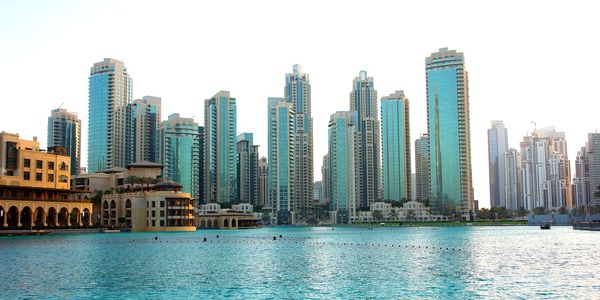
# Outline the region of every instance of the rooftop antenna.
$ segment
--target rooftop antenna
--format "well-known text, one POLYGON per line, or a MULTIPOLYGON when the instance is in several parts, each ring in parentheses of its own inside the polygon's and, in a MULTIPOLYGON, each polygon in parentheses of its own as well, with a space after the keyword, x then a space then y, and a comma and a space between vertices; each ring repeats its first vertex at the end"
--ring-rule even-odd
POLYGON ((57 110, 61 108, 64 104, 64 102, 62 102, 57 109, 57 110))
POLYGON ((533 129, 532 136, 536 131, 536 122, 535 121, 531 121, 531 123, 532 123, 534 127, 533 129))

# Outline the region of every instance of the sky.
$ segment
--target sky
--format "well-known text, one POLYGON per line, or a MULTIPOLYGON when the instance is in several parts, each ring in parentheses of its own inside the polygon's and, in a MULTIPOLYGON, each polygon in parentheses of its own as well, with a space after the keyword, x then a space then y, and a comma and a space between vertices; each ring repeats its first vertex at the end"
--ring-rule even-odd
POLYGON ((78 113, 83 122, 82 163, 87 161, 88 78, 91 65, 109 57, 123 61, 133 81, 133 99, 149 95, 162 97, 162 117, 177 113, 203 124, 203 101, 221 90, 228 90, 237 100, 237 132, 252 132, 262 154, 267 155, 267 97, 283 97, 285 73, 291 73, 293 64, 301 64, 304 72, 310 74, 314 131, 315 180, 319 180, 322 157, 327 153, 327 125, 332 112, 349 110, 349 95, 354 77, 363 69, 373 78, 379 98, 403 89, 410 102, 410 123, 414 157, 414 140, 427 131, 425 57, 443 47, 464 52, 469 78, 472 159, 475 199, 480 200, 480 207, 489 207, 489 188, 487 132, 492 120, 502 120, 508 129, 510 147, 518 148, 522 136, 536 128, 553 125, 566 133, 570 161, 573 166, 576 153, 585 143, 588 133, 599 129, 598 79, 600 60, 592 57, 600 47, 598 8, 594 1, 257 1, 58 1, 0 0, 0 131, 15 133, 28 140, 37 135, 42 147, 46 146, 47 120, 51 110, 60 106, 78 113))

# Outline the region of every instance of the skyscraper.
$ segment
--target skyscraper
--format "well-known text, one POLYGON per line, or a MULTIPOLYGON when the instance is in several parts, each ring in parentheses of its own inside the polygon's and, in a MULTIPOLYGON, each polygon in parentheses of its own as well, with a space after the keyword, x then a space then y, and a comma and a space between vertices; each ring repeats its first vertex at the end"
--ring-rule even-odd
POLYGON ((504 154, 504 174, 500 174, 504 179, 504 186, 500 187, 504 192, 504 197, 499 206, 503 206, 507 209, 513 210, 517 210, 524 207, 522 193, 521 161, 520 154, 515 148, 511 148, 506 152, 504 154))
POLYGON ((329 155, 327 154, 323 156, 322 163, 321 173, 322 175, 323 203, 329 203, 330 196, 330 180, 331 182, 330 174, 330 170, 329 155))
POLYGON ((490 201, 491 207, 498 207, 505 206, 506 197, 505 184, 506 186, 505 175, 505 153, 509 151, 508 142, 507 130, 502 121, 492 121, 491 125, 491 129, 488 129, 488 147, 489 169, 490 201))
POLYGON ((205 155, 205 130, 204 126, 198 126, 199 142, 199 151, 198 155, 199 159, 198 176, 198 193, 199 197, 196 203, 199 204, 207 204, 206 199, 204 199, 205 193, 205 189, 204 185, 205 185, 204 177, 205 165, 204 161, 205 155))
POLYGON ((91 69, 89 80, 88 135, 88 172, 92 173, 114 167, 125 167, 126 161, 126 106, 132 102, 132 81, 123 63, 107 57, 101 62, 95 63, 91 69))
POLYGON ((589 162, 589 173, 590 195, 590 201, 589 205, 600 205, 600 197, 595 195, 600 187, 600 133, 595 132, 595 133, 588 133, 587 151, 589 162))
POLYGON ((220 91, 211 98, 205 100, 204 113, 205 131, 204 182, 205 191, 204 200, 207 203, 235 203, 237 199, 236 145, 237 117, 236 99, 231 97, 229 91, 220 91))
POLYGON ((132 103, 127 105, 126 148, 126 164, 143 161, 158 162, 158 142, 157 131, 161 121, 161 97, 145 96, 141 99, 137 99, 132 103))
POLYGON ((71 175, 78 175, 80 171, 81 153, 81 121, 75 113, 70 113, 65 109, 59 108, 51 111, 51 115, 48 119, 48 134, 47 143, 48 149, 57 146, 64 147, 71 158, 71 175))
POLYGON ((253 133, 241 133, 237 138, 237 192, 238 196, 237 203, 250 203, 254 205, 259 205, 260 201, 259 188, 260 188, 259 173, 259 160, 258 145, 253 144, 253 133))
POLYGON ((355 158, 355 146, 359 141, 357 138, 357 130, 358 116, 356 111, 350 112, 337 112, 331 115, 330 119, 328 136, 329 140, 328 145, 328 152, 330 167, 330 199, 329 203, 330 211, 334 212, 337 223, 347 223, 351 217, 356 215, 356 208, 357 202, 355 197, 356 193, 355 158))
POLYGON ((358 121, 358 131, 360 142, 357 146, 358 148, 356 176, 359 178, 359 183, 358 192, 356 196, 360 208, 368 208, 375 201, 381 200, 381 183, 380 134, 377 104, 377 95, 372 77, 367 77, 367 71, 360 71, 359 76, 353 80, 353 89, 350 95, 350 111, 357 111, 358 121))
POLYGON ((269 166, 268 170, 269 174, 268 178, 269 196, 269 207, 277 213, 277 224, 290 224, 294 222, 293 206, 294 202, 294 164, 296 160, 294 158, 295 153, 294 148, 294 113, 293 104, 281 98, 268 98, 268 126, 269 130, 268 141, 268 160, 269 166))
POLYGON ((411 149, 409 111, 409 101, 405 96, 403 91, 397 91, 394 93, 381 99, 382 148, 383 165, 382 168, 383 200, 399 201, 404 200, 410 200, 411 194, 411 149))
POLYGON ((573 179, 573 205, 578 208, 589 206, 592 194, 592 190, 590 184, 590 169, 588 149, 589 147, 586 142, 586 146, 582 147, 580 151, 577 152, 575 163, 575 176, 573 179))
POLYGON ((259 179, 260 183, 259 194, 260 204, 264 208, 269 207, 269 188, 268 181, 269 175, 268 171, 269 171, 268 165, 269 165, 266 157, 261 157, 259 163, 259 179))
POLYGON ((160 163, 164 165, 163 172, 163 179, 178 182, 182 187, 182 191, 191 194, 194 199, 200 197, 199 188, 200 144, 198 126, 192 118, 181 118, 179 114, 170 114, 167 121, 162 122, 158 132, 159 142, 159 149, 158 154, 160 163))
POLYGON ((470 127, 468 81, 468 75, 465 69, 464 54, 444 48, 426 58, 427 99, 428 126, 430 153, 431 203, 435 213, 447 213, 460 214, 462 219, 470 219, 473 212, 473 196, 470 143, 470 127))
POLYGON ((311 87, 308 74, 303 73, 300 65, 293 65, 293 73, 286 74, 286 81, 284 93, 285 100, 293 104, 294 118, 294 176, 294 194, 293 211, 299 213, 303 210, 308 210, 312 209, 313 197, 313 180, 314 176, 313 155, 313 121, 311 111, 311 87))
POLYGON ((426 134, 422 134, 420 138, 415 140, 415 158, 416 196, 416 200, 424 203, 429 204, 430 196, 430 169, 429 146, 429 136, 426 132, 426 134))

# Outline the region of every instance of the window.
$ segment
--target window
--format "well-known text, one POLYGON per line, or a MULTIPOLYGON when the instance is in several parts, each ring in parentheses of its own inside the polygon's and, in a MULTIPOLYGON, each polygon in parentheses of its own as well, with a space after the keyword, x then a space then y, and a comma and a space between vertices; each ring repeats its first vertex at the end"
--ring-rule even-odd
POLYGON ((59 182, 63 183, 67 183, 68 181, 68 180, 67 176, 63 175, 62 174, 59 178, 59 182))
POLYGON ((154 201, 152 201, 152 208, 155 208, 156 206, 156 202, 154 201))
POLYGON ((36 181, 42 181, 42 173, 36 173, 36 181))
POLYGON ((38 169, 42 169, 43 167, 43 161, 39 160, 36 160, 36 168, 38 169))
POLYGON ((156 215, 154 209, 152 212, 152 217, 156 217, 154 216, 156 215))
POLYGON ((156 225, 155 226, 156 222, 155 220, 152 220, 152 227, 153 227, 157 226, 156 225))
POLYGON ((49 182, 54 182, 54 174, 47 174, 48 183, 49 182))
POLYGON ((23 175, 23 179, 26 180, 30 180, 30 172, 24 172, 23 175))
POLYGON ((48 169, 50 170, 54 170, 54 162, 50 162, 52 161, 48 162, 48 169))
POLYGON ((164 217, 164 211, 160 211, 160 217, 164 217))
POLYGON ((147 204, 147 208, 149 208, 149 202, 145 203, 147 204))
POLYGON ((62 162, 60 166, 60 170, 67 170, 67 166, 65 162, 62 162))
POLYGON ((165 204, 164 201, 160 201, 160 207, 163 208, 165 204))
POLYGON ((30 168, 31 163, 30 159, 24 159, 24 164, 23 162, 24 167, 29 168, 30 168))
POLYGON ((164 220, 160 220, 160 226, 164 226, 164 220))

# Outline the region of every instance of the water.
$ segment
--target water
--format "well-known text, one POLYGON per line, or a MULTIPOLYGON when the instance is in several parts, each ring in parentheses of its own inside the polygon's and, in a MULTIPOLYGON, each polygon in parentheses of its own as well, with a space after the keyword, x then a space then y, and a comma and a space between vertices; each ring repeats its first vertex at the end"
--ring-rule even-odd
POLYGON ((597 268, 600 258, 600 232, 575 231, 567 227, 556 227, 543 231, 535 227, 375 228, 343 228, 267 228, 255 230, 223 231, 217 230, 188 233, 135 233, 0 237, 0 298, 179 298, 228 299, 283 298, 287 299, 322 298, 360 299, 369 298, 569 298, 600 298, 600 273, 597 268))

